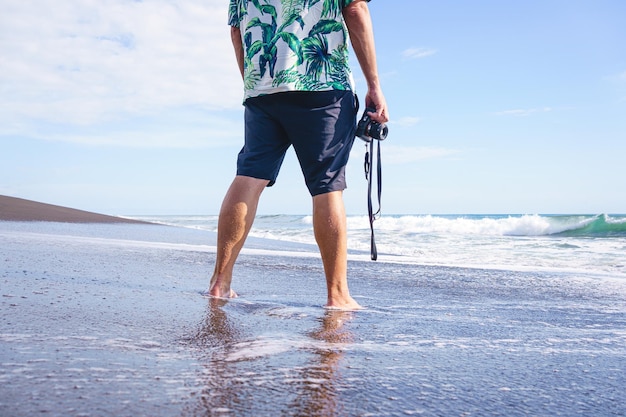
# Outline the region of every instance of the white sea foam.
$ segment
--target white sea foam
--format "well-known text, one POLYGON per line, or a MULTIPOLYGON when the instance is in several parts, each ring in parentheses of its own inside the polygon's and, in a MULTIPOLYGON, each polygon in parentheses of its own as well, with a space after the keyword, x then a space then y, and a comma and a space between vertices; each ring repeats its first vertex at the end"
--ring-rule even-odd
POLYGON ((285 338, 259 338, 259 339, 247 342, 242 342, 234 345, 228 354, 225 359, 228 362, 246 360, 266 356, 279 354, 293 349, 295 341, 285 338))

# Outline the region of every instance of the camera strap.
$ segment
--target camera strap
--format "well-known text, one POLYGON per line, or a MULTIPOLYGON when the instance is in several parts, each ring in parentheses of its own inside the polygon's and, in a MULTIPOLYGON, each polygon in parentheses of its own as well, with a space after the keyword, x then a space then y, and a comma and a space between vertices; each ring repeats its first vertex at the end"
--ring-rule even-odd
POLYGON ((377 250, 375 241, 374 226, 374 221, 380 217, 381 209, 382 183, 382 174, 381 149, 380 140, 372 140, 366 143, 366 150, 364 166, 365 170, 365 176, 368 182, 368 212, 371 234, 371 260, 377 260, 377 250), (374 212, 372 200, 372 190, 374 163, 376 161, 377 195, 378 209, 374 212), (374 150, 373 143, 377 143, 376 159, 374 156, 374 150))

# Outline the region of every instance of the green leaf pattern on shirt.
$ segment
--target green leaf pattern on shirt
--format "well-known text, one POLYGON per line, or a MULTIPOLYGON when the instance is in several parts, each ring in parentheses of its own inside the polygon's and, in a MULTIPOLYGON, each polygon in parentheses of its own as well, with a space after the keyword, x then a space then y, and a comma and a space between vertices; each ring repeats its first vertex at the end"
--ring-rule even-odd
POLYGON ((353 0, 230 0, 229 13, 229 25, 240 27, 242 33, 244 48, 244 87, 246 91, 246 98, 276 92, 296 90, 300 91, 353 90, 353 84, 348 63, 347 31, 341 12, 343 7, 353 0))

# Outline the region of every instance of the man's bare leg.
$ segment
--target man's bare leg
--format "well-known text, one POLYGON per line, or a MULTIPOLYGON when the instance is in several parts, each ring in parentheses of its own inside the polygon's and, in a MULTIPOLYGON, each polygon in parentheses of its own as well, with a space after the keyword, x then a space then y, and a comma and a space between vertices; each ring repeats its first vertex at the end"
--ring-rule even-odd
POLYGON ((350 295, 347 282, 347 231, 345 210, 343 202, 343 194, 340 190, 339 191, 313 196, 313 225, 316 240, 320 250, 327 282, 327 302, 326 307, 350 310, 362 308, 350 295))
POLYGON ((232 274, 235 263, 254 221, 259 199, 262 192, 267 185, 269 181, 242 176, 236 176, 231 185, 225 197, 221 207, 218 223, 217 250, 214 272, 211 279, 208 294, 215 297, 232 298, 238 296, 231 288, 232 274))

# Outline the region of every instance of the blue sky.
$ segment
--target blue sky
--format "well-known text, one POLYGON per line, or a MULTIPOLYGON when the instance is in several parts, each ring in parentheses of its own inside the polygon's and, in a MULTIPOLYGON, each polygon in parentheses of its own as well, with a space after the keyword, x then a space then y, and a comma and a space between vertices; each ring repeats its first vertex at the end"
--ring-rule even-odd
MULTIPOLYGON (((370 4, 374 22, 382 84, 391 109, 390 136, 383 144, 384 187, 383 214, 497 213, 626 213, 626 1, 531 0, 522 2, 373 0, 370 4)), ((235 157, 242 143, 242 90, 226 23, 227 0, 164 1, 7 0, 0 8, 0 194, 112 214, 216 214, 235 170, 235 157)), ((290 152, 276 185, 263 193, 259 214, 309 214, 311 204, 294 156, 290 152)), ((366 214, 366 185, 362 170, 364 145, 357 140, 348 169, 347 213, 366 214)), ((363 79, 354 61, 356 83, 363 94, 363 79)))

